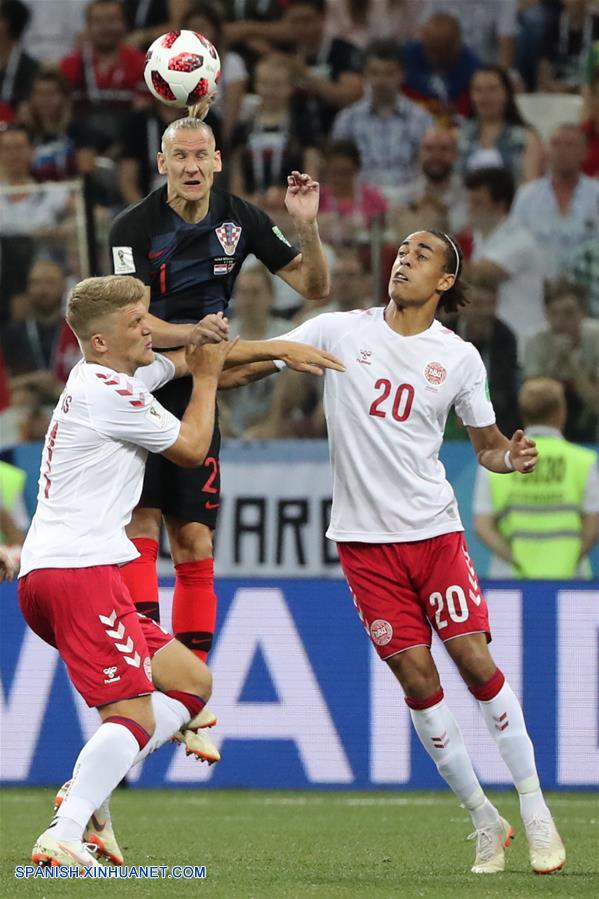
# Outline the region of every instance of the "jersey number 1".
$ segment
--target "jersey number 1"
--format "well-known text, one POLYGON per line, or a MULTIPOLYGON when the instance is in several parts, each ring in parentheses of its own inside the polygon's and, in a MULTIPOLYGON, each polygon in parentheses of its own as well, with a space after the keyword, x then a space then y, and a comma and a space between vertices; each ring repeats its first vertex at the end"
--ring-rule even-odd
MULTIPOLYGON (((392 417, 399 422, 403 422, 409 417, 412 407, 414 396, 414 389, 412 385, 408 384, 400 384, 396 389, 391 412, 392 417)), ((376 381, 374 386, 376 390, 381 390, 380 394, 372 403, 369 410, 369 414, 375 417, 385 418, 388 415, 385 409, 380 408, 388 398, 392 389, 392 383, 387 379, 381 378, 376 381)))

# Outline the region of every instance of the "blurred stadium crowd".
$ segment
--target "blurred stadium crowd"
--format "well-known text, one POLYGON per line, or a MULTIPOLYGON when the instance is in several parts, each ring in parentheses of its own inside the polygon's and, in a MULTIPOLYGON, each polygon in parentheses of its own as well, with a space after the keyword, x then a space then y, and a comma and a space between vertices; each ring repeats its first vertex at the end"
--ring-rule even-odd
MULTIPOLYGON (((471 304, 448 324, 478 347, 488 368, 491 395, 502 431, 510 434, 519 423, 517 392, 524 378, 547 376, 563 382, 567 401, 566 438, 576 442, 599 442, 599 1, 583 0, 222 0, 0 0, 0 449, 43 438, 50 412, 79 350, 62 317, 67 288, 83 276, 108 273, 107 230, 114 215, 162 183, 154 164, 163 128, 186 111, 169 108, 150 97, 143 80, 144 51, 155 38, 169 29, 186 28, 204 33, 219 49, 223 68, 221 94, 208 115, 225 161, 218 183, 262 206, 292 241, 295 235, 283 204, 287 173, 297 167, 321 182, 320 226, 332 270, 332 292, 325 305, 308 304, 256 262, 246 264, 237 281, 231 317, 234 333, 253 339, 275 336, 317 312, 363 307, 385 301, 387 277, 400 239, 415 228, 440 228, 457 234, 466 255, 471 304)), ((243 438, 320 437, 325 435, 319 380, 288 373, 227 394, 222 403, 223 435, 243 438)), ((466 435, 458 419, 448 422, 449 436, 462 440, 466 435)))

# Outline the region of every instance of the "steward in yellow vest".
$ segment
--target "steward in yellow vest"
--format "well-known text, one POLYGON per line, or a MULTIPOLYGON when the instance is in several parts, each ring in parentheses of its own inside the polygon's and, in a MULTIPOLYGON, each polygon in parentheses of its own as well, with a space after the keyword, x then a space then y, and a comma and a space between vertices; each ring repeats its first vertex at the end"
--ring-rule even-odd
POLYGON ((487 477, 492 515, 476 515, 475 526, 478 536, 499 556, 512 564, 514 575, 525 578, 560 579, 591 576, 590 564, 585 557, 599 535, 599 474, 597 453, 564 440, 561 432, 566 412, 563 389, 559 383, 548 379, 534 379, 524 383, 519 399, 521 412, 526 428, 525 434, 534 439, 539 452, 536 469, 528 475, 515 472, 507 476, 486 472, 480 474, 487 477))

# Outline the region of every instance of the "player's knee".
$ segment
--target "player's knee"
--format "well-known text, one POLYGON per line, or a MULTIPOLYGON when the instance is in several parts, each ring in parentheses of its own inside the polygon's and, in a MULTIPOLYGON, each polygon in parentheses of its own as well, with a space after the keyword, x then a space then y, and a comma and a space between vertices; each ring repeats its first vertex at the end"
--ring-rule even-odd
POLYGON ((462 654, 457 662, 458 667, 460 674, 468 687, 478 687, 487 683, 495 672, 496 666, 486 647, 482 648, 478 647, 473 647, 462 654))
POLYGON ((177 564, 213 558, 213 544, 212 531, 206 526, 191 521, 180 527, 169 526, 169 534, 173 561, 177 564))
POLYGON ((138 507, 133 512, 130 524, 126 528, 127 535, 130 539, 143 538, 159 541, 160 537, 161 515, 160 510, 138 507))
POLYGON ((212 693, 212 674, 206 664, 199 659, 194 657, 196 663, 190 672, 190 685, 187 691, 203 698, 207 703, 212 693))
POLYGON ((439 676, 431 657, 430 664, 418 664, 410 663, 403 653, 388 659, 388 664, 399 681, 404 692, 407 697, 419 700, 424 700, 438 692, 440 688, 439 676))

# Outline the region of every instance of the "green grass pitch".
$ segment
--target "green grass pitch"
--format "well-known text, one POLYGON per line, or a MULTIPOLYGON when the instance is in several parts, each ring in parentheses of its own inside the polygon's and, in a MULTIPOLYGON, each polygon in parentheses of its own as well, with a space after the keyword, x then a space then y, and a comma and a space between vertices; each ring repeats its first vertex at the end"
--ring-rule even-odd
POLYGON ((599 896, 599 810, 597 793, 554 794, 548 798, 567 847, 568 866, 557 875, 538 877, 531 873, 515 798, 507 792, 492 797, 516 829, 516 839, 508 852, 506 873, 493 876, 474 876, 468 872, 473 859, 473 843, 465 840, 471 829, 468 816, 447 793, 375 793, 169 790, 119 790, 113 801, 113 818, 128 865, 206 865, 206 880, 67 881, 16 880, 14 866, 27 863, 34 839, 47 825, 54 791, 47 789, 4 789, 0 799, 1 856, 0 889, 1 897, 147 897, 205 896, 226 899, 295 899, 299 897, 358 899, 421 897, 444 899, 551 896, 563 899, 599 896))

